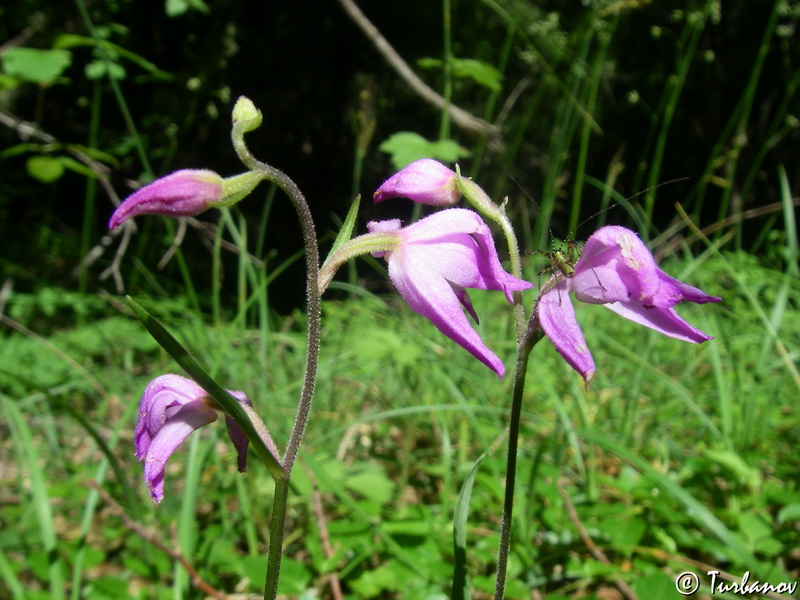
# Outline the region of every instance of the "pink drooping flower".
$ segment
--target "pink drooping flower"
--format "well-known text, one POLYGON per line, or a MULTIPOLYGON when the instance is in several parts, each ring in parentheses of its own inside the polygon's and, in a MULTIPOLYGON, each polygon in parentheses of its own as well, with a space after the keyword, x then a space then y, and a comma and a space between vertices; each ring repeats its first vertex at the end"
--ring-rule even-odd
POLYGON ((576 300, 592 304, 602 304, 619 315, 673 338, 694 343, 700 343, 714 339, 691 325, 678 315, 673 306, 683 301, 698 303, 719 302, 721 298, 711 296, 671 277, 658 268, 650 252, 634 232, 619 226, 607 226, 596 231, 587 241, 570 277, 557 273, 546 285, 536 307, 542 329, 568 364, 581 374, 587 385, 595 370, 595 364, 576 319, 569 292, 574 292, 576 300))
POLYGON ((489 228, 474 211, 454 208, 438 212, 404 228, 395 220, 368 223, 369 232, 393 233, 397 238, 396 248, 381 254, 387 259, 389 276, 400 294, 414 311, 426 317, 445 335, 460 345, 502 377, 505 371, 502 361, 485 345, 464 314, 462 305, 477 322, 477 317, 465 288, 503 291, 508 301, 512 302, 512 292, 531 288, 532 284, 514 277, 504 270, 499 260, 489 228))
MULTIPOLYGON (((139 461, 144 461, 144 479, 153 500, 158 504, 163 499, 164 471, 166 462, 181 443, 194 431, 216 420, 217 412, 208 394, 193 381, 179 375, 167 374, 156 378, 149 383, 141 397, 139 415, 134 435, 135 455, 139 461)), ((249 441, 243 431, 230 417, 226 416, 228 434, 238 453, 238 470, 245 471, 249 441)), ((229 391, 240 403, 252 406, 250 400, 241 392, 229 391)))
POLYGON ((127 220, 136 216, 147 214, 175 217, 196 215, 212 207, 213 203, 221 200, 223 193, 223 180, 219 174, 209 170, 196 170, 189 169, 178 171, 156 180, 136 191, 119 205, 110 218, 109 229, 115 229, 127 220))
POLYGON ((374 194, 373 199, 376 204, 388 198, 401 197, 410 199, 416 202, 442 207, 449 207, 455 205, 461 197, 456 173, 441 163, 432 159, 420 159, 410 164, 387 179, 374 194))

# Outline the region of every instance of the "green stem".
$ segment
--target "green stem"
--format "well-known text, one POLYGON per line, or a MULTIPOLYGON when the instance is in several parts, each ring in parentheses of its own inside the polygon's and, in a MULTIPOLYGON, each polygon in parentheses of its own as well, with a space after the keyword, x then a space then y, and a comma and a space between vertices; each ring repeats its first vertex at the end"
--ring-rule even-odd
POLYGON ((232 128, 232 142, 239 158, 248 168, 261 174, 268 180, 283 190, 291 200, 299 217, 306 256, 307 288, 307 344, 305 373, 297 412, 283 461, 283 467, 287 475, 286 479, 275 479, 275 499, 273 507, 267 571, 264 593, 264 600, 272 600, 276 598, 280 569, 281 553, 285 526, 288 489, 288 481, 295 462, 309 416, 314 392, 319 355, 320 333, 321 295, 319 288, 319 256, 314 223, 307 203, 300 189, 285 173, 256 159, 249 151, 244 140, 244 133, 253 125, 246 121, 235 121, 232 128))
POLYGON ((296 417, 287 447, 283 465, 286 472, 291 473, 304 432, 312 403, 318 365, 320 334, 321 295, 319 288, 319 255, 314 224, 308 205, 301 191, 291 178, 281 171, 256 159, 249 151, 244 140, 245 122, 235 122, 232 128, 232 142, 239 158, 247 167, 262 174, 264 178, 281 188, 289 197, 296 209, 301 226, 306 256, 307 284, 307 343, 305 375, 296 417))
POLYGON ((538 323, 535 306, 531 320, 531 324, 518 346, 512 393, 512 402, 509 426, 509 438, 506 473, 506 481, 497 566, 497 570, 494 600, 502 600, 504 597, 508 560, 510 550, 514 492, 516 475, 518 444, 521 420, 521 410, 528 360, 532 348, 544 335, 538 323))
POLYGON ((282 546, 285 524, 289 484, 288 480, 281 480, 275 479, 275 491, 272 514, 272 521, 270 525, 270 536, 264 596, 265 600, 270 599, 275 599, 277 595, 282 555, 282 546))
MULTIPOLYGON (((496 222, 500 225, 506 240, 508 246, 512 275, 518 279, 522 279, 522 273, 520 252, 517 238, 511 222, 503 211, 503 217, 496 222)), ((525 312, 521 292, 513 291, 512 296, 514 302, 513 306, 515 321, 516 341, 518 345, 521 343, 525 330, 525 312)))
POLYGON ((152 170, 148 157, 134 121, 117 80, 111 74, 112 61, 106 48, 97 34, 87 9, 82 0, 76 0, 77 7, 83 21, 95 44, 97 50, 106 67, 108 82, 132 139, 140 160, 148 177, 152 177, 152 170))
POLYGON ((449 110, 452 98, 452 28, 450 0, 443 0, 443 39, 444 43, 443 54, 443 93, 444 103, 442 108, 439 138, 441 140, 449 139, 450 135, 450 125, 449 110))

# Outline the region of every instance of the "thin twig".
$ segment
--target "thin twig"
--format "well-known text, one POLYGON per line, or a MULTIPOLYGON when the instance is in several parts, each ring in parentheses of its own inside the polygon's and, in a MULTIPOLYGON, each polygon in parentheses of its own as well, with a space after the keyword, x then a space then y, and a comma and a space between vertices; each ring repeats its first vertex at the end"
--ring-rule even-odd
POLYGON ((121 519, 125 527, 131 531, 146 542, 158 548, 174 560, 180 563, 189 574, 193 585, 201 590, 206 594, 220 600, 228 600, 228 596, 223 592, 215 588, 205 581, 178 549, 167 546, 153 533, 129 517, 121 506, 95 481, 89 479, 85 484, 99 493, 103 500, 108 506, 111 513, 121 519))
MULTIPOLYGON (((126 251, 133 233, 136 229, 135 223, 131 221, 124 223, 121 229, 122 233, 122 239, 116 250, 115 255, 111 263, 100 275, 101 281, 111 275, 113 275, 117 292, 121 294, 124 290, 124 286, 120 270, 121 263, 126 251)), ((112 236, 118 233, 112 232, 112 236)))
POLYGON ((13 289, 14 281, 8 277, 3 283, 2 288, 0 288, 0 318, 4 315, 6 306, 9 298, 13 289))
POLYGON ((70 154, 90 169, 95 175, 114 205, 119 205, 120 201, 109 181, 107 176, 112 171, 107 165, 97 162, 76 146, 68 143, 61 142, 55 137, 39 128, 36 124, 25 121, 7 111, 0 109, 0 123, 16 131, 19 137, 24 141, 33 138, 47 144, 56 144, 62 146, 70 154))
POLYGON ((185 219, 180 219, 179 217, 177 230, 170 246, 159 262, 157 264, 157 269, 162 270, 169 262, 175 254, 185 238, 185 236, 187 229, 187 223, 185 219))
MULTIPOLYGON (((586 529, 581 522, 576 510, 564 488, 561 480, 556 480, 556 487, 563 501, 570 520, 576 528, 581 538, 594 558, 600 562, 607 565, 611 564, 610 560, 594 542, 586 529)), ((619 577, 614 577, 615 583, 622 595, 629 600, 638 600, 637 596, 627 583, 619 577)))
POLYGON ((338 0, 344 9, 389 64, 411 88, 414 92, 439 110, 447 108, 449 116, 455 124, 462 128, 488 137, 493 148, 500 148, 499 136, 500 130, 495 126, 457 106, 450 104, 439 94, 420 79, 380 32, 364 14, 352 0, 338 0))
MULTIPOLYGON (((312 486, 312 506, 324 554, 326 559, 331 559, 334 555, 334 551, 330 543, 330 539, 325 518, 320 492, 319 492, 316 479, 311 468, 304 464, 304 466, 312 486)), ((336 600, 343 600, 339 576, 337 572, 335 571, 326 576, 330 584, 332 597, 336 600)))

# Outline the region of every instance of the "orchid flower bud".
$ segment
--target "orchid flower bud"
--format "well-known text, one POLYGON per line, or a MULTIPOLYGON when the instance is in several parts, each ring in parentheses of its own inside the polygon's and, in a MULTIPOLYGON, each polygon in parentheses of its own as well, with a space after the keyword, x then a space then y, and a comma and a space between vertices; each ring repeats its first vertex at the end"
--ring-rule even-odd
POLYGON ((113 230, 129 219, 141 215, 150 214, 175 217, 196 215, 212 207, 213 203, 221 200, 223 192, 223 178, 211 170, 196 170, 188 169, 177 171, 154 181, 138 190, 122 202, 112 215, 109 222, 109 228, 113 230))
POLYGON ((441 163, 432 159, 420 159, 410 164, 392 176, 383 183, 374 194, 373 198, 375 203, 394 197, 404 197, 420 203, 442 207, 449 207, 455 205, 459 200, 461 196, 458 186, 457 174, 441 163))

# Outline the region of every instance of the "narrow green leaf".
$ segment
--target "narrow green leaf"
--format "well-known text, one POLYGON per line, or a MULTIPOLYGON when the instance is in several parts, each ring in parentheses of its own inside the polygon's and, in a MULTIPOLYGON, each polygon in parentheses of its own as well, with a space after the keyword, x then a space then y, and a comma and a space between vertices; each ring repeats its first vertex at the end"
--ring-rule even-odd
POLYGON ((5 584, 7 592, 12 600, 25 600, 25 591, 16 574, 11 564, 6 557, 2 549, 0 549, 0 578, 5 584))
POLYGON ((352 203, 345 220, 325 261, 322 268, 327 264, 328 260, 340 247, 351 239, 357 218, 359 209, 361 196, 357 195, 352 203))
POLYGON ((470 596, 466 565, 467 561, 466 546, 466 527, 472 490, 479 465, 486 455, 484 454, 478 458, 462 486, 455 506, 454 517, 454 551, 455 561, 453 583, 451 595, 451 600, 468 600, 470 596))
POLYGON ((276 458, 270 451, 259 435, 249 417, 237 400, 224 389, 190 354, 148 311, 128 295, 127 300, 131 309, 160 346, 174 359, 199 386, 203 388, 242 429, 259 457, 268 469, 274 480, 286 480, 288 475, 276 458))

